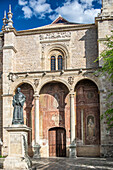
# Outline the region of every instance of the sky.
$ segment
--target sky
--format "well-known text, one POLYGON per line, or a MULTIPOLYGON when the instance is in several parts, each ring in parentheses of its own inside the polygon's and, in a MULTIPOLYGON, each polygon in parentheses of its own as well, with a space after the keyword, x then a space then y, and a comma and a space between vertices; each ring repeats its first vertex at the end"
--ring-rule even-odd
POLYGON ((9 10, 9 4, 11 4, 12 11, 13 15, 13 17, 12 19, 14 23, 13 24, 14 28, 18 31, 21 30, 25 30, 35 28, 46 25, 50 24, 60 15, 67 20, 71 22, 78 23, 86 23, 86 24, 90 23, 94 23, 94 18, 100 13, 101 5, 101 0, 0 0, 0 31, 1 29, 3 24, 2 20, 4 15, 4 11, 5 9, 7 14, 9 10))

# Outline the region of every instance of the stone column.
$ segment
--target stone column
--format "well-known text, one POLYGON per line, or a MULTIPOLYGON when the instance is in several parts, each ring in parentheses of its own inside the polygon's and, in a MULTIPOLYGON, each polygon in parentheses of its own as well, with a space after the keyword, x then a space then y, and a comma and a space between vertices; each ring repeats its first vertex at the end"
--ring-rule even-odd
POLYGON ((35 101, 35 139, 34 152, 34 158, 39 158, 40 156, 40 151, 39 138, 39 95, 37 94, 34 95, 35 101))
POLYGON ((70 93, 70 157, 76 157, 76 148, 75 133, 75 116, 74 101, 74 93, 70 93))

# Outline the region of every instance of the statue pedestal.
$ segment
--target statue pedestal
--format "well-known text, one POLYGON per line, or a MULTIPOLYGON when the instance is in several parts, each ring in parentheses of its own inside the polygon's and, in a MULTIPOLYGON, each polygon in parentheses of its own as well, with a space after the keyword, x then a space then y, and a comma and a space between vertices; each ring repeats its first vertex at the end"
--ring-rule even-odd
POLYGON ((4 165, 4 170, 30 170, 32 165, 31 161, 27 153, 28 147, 27 139, 28 137, 28 133, 31 129, 24 125, 13 125, 9 127, 5 127, 5 128, 8 132, 9 137, 8 154, 9 155, 5 158, 4 165))
POLYGON ((77 157, 76 154, 76 143, 71 143, 69 147, 69 157, 72 158, 76 158, 77 157))
POLYGON ((40 158, 41 157, 40 154, 40 150, 41 146, 39 144, 35 144, 34 149, 34 154, 33 158, 40 158))

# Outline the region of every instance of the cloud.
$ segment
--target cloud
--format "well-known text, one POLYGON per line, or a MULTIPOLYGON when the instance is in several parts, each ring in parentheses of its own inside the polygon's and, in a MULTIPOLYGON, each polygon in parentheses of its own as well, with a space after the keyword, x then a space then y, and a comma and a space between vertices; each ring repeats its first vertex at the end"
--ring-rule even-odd
POLYGON ((31 18, 33 14, 32 13, 31 9, 27 6, 24 6, 22 9, 22 10, 24 13, 24 17, 27 18, 31 18))
POLYGON ((37 0, 39 1, 34 0, 30 0, 29 3, 29 4, 33 11, 35 15, 42 15, 43 13, 43 15, 47 13, 50 13, 52 10, 50 6, 50 4, 46 3, 46 0, 37 0))
POLYGON ((49 3, 46 3, 46 0, 27 0, 29 1, 22 0, 18 0, 18 4, 22 6, 23 6, 22 9, 22 10, 24 13, 24 18, 31 18, 34 14, 34 16, 38 16, 40 18, 44 18, 46 15, 47 14, 51 12, 52 12, 52 11, 51 7, 49 3))
POLYGON ((22 6, 26 5, 28 2, 24 0, 18 0, 18 4, 22 6))
POLYGON ((57 18, 55 17, 59 15, 58 14, 62 15, 64 18, 72 22, 79 23, 92 23, 94 22, 94 18, 96 17, 99 12, 100 14, 100 9, 94 9, 92 4, 93 0, 81 0, 82 4, 81 2, 80 4, 78 0, 73 0, 72 2, 70 0, 66 1, 63 5, 64 6, 58 7, 59 8, 55 9, 55 13, 54 14, 49 16, 50 19, 53 20, 57 18))
POLYGON ((63 16, 63 17, 71 22, 80 23, 92 23, 94 22, 94 18, 96 17, 99 12, 100 14, 100 9, 94 9, 93 1, 94 2, 100 3, 101 0, 64 0, 60 7, 55 7, 57 8, 53 10, 51 7, 51 5, 52 4, 48 3, 52 1, 42 0, 18 0, 18 4, 22 6, 22 10, 24 13, 24 18, 30 18, 33 16, 35 16, 39 18, 39 19, 47 17, 53 21, 55 19, 59 16, 59 14, 63 16))

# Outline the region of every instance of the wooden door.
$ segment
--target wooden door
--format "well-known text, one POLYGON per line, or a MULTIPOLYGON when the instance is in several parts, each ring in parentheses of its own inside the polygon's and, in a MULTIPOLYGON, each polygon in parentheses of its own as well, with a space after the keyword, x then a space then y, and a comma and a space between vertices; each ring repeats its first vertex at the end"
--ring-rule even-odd
POLYGON ((55 157, 53 156, 60 157, 65 157, 66 155, 66 132, 64 128, 52 128, 54 129, 50 129, 49 132, 49 156, 52 157, 52 156, 55 157))
POLYGON ((56 130, 54 129, 52 130, 50 130, 49 133, 49 155, 51 158, 51 156, 55 157, 56 155, 56 130))

